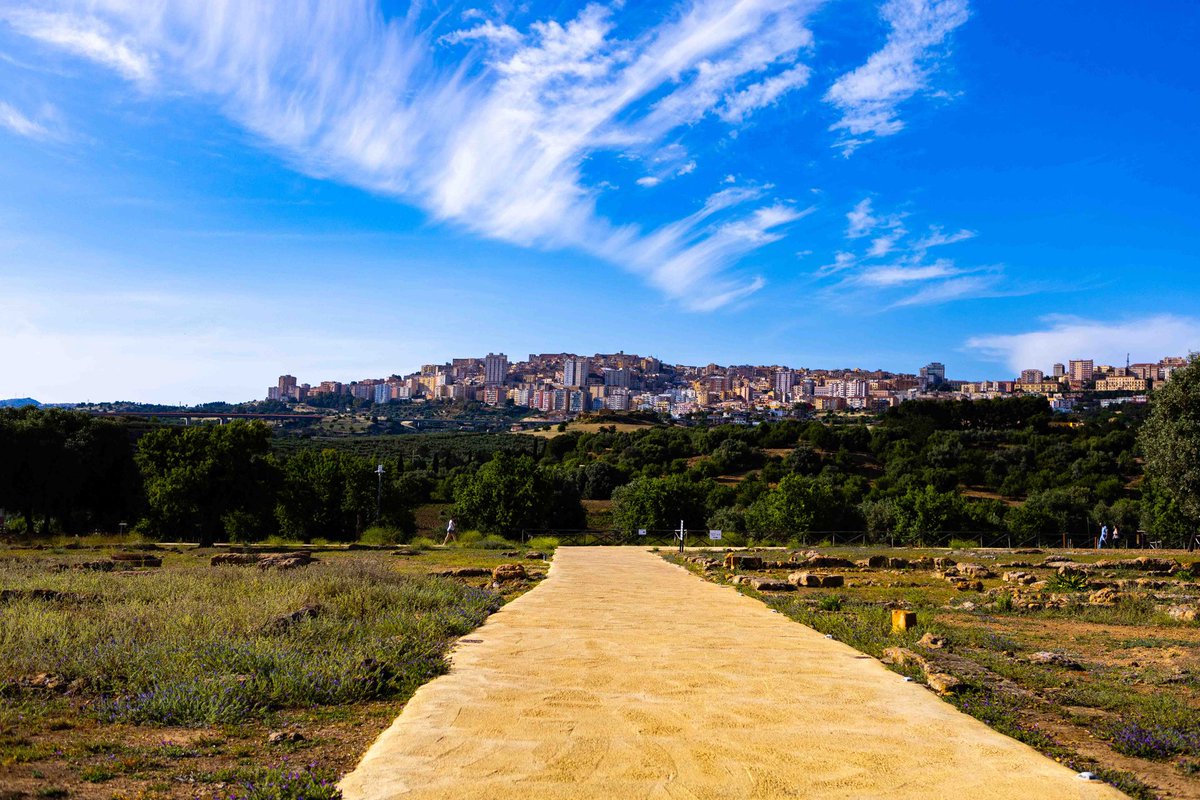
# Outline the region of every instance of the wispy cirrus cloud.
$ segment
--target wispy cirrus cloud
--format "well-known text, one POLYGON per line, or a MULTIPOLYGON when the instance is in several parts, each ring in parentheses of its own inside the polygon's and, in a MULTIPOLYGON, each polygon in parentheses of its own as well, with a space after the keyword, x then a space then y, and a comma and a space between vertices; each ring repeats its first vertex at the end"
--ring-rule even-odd
POLYGON ((32 139, 46 139, 53 138, 53 133, 43 124, 31 118, 18 109, 4 101, 0 101, 0 127, 22 137, 32 139))
POLYGON ((978 335, 967 340, 965 346, 986 358, 1005 364, 1015 373, 1023 369, 1035 367, 1045 369, 1053 363, 1063 363, 1072 358, 1092 358, 1099 363, 1122 364, 1128 355, 1135 361, 1155 361, 1169 355, 1185 356, 1192 352, 1200 351, 1200 318, 1158 313, 1150 316, 1096 320, 1067 316, 1049 316, 1042 319, 1044 328, 1023 333, 978 335))
POLYGON ((837 79, 825 94, 825 100, 842 115, 829 129, 842 135, 837 144, 845 156, 876 138, 893 135, 905 127, 897 112, 902 104, 928 88, 930 75, 937 67, 943 53, 942 46, 949 35, 968 19, 968 0, 886 0, 880 14, 891 28, 883 48, 871 55, 864 64, 837 79))
MULTIPOLYGON (((0 11, 12 29, 43 44, 107 67, 149 94, 187 92, 207 98, 303 171, 381 192, 421 207, 433 216, 489 237, 528 246, 580 249, 636 271, 670 297, 693 309, 714 309, 762 286, 762 279, 729 272, 747 255, 777 239, 804 211, 760 191, 753 200, 729 203, 653 231, 608 220, 595 210, 600 187, 588 182, 584 164, 596 152, 633 153, 651 159, 678 130, 708 116, 736 126, 810 80, 801 58, 813 41, 805 21, 822 0, 694 0, 637 35, 617 35, 613 9, 592 3, 565 21, 548 19, 521 26, 472 14, 468 26, 446 32, 444 19, 425 19, 417 6, 401 17, 387 17, 372 0, 277 4, 224 0, 130 3, 123 0, 68 0, 0 11)), ((669 174, 694 170, 683 160, 669 174)), ((652 173, 642 185, 668 176, 652 173)))
POLYGON ((922 305, 932 305, 967 299, 1028 293, 1005 286, 1004 267, 995 265, 963 267, 950 258, 939 258, 930 262, 928 251, 935 247, 947 246, 973 238, 976 233, 964 229, 947 235, 941 227, 931 225, 924 234, 914 235, 904 226, 905 213, 876 211, 872 198, 864 198, 846 214, 845 249, 837 252, 832 263, 820 267, 815 273, 818 279, 836 279, 825 288, 830 297, 870 305, 877 309, 890 309, 922 305))
POLYGON ((152 59, 125 36, 118 35, 97 17, 44 11, 18 9, 6 12, 3 18, 18 32, 113 69, 129 80, 140 82, 147 82, 153 74, 152 59))

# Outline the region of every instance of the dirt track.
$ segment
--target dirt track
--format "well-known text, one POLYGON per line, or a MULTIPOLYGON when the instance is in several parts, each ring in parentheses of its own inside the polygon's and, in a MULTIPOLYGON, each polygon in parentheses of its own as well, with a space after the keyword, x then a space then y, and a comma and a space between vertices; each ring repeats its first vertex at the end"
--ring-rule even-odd
POLYGON ((342 784, 347 800, 381 800, 395 797, 500 800, 507 798, 820 798, 1112 798, 1125 796, 1100 783, 1080 781, 1074 773, 952 708, 919 685, 907 683, 873 659, 787 619, 730 589, 705 582, 651 554, 635 548, 561 548, 545 583, 506 606, 458 648, 451 673, 423 686, 342 784))

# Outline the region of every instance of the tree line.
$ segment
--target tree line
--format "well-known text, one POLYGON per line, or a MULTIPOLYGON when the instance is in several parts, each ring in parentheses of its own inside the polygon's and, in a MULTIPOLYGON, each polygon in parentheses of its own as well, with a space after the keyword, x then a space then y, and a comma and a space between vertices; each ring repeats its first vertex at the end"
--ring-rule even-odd
POLYGON ((1200 362, 1195 360, 1154 393, 1150 408, 1131 405, 1079 415, 1056 415, 1042 397, 973 401, 938 400, 907 402, 869 421, 787 419, 755 426, 659 427, 628 431, 566 432, 550 438, 508 434, 450 434, 325 442, 276 437, 261 423, 240 421, 220 426, 135 428, 118 421, 53 409, 0 410, 0 507, 15 513, 23 534, 76 533, 134 520, 146 536, 194 541, 251 540, 274 535, 349 541, 377 523, 411 535, 416 506, 443 503, 461 525, 499 534, 585 527, 584 500, 610 500, 612 525, 625 530, 716 527, 747 538, 784 540, 824 531, 860 531, 871 539, 916 543, 947 532, 1010 534, 1022 539, 1068 535, 1081 543, 1103 522, 1179 545, 1197 528, 1200 512, 1200 362))

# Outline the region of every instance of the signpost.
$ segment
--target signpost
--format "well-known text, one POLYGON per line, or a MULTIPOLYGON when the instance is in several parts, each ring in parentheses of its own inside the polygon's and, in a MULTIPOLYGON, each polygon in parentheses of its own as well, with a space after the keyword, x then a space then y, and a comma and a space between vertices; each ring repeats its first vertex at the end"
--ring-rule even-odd
POLYGON ((710 528, 709 532, 709 539, 715 541, 721 540, 722 536, 722 530, 711 530, 710 528))
POLYGON ((639 536, 646 536, 647 534, 647 530, 645 529, 638 529, 637 534, 639 536))
POLYGON ((685 545, 686 535, 686 531, 683 520, 681 520, 679 529, 676 535, 679 541, 679 553, 683 554, 685 545))

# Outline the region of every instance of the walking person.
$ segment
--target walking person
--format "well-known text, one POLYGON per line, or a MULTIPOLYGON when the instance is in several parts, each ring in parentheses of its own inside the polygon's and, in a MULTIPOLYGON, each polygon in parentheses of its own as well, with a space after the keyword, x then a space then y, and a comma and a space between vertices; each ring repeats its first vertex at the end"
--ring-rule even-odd
POLYGON ((1097 545, 1097 549, 1102 549, 1106 545, 1108 538, 1108 528, 1105 523, 1101 528, 1100 534, 1097 545))
POLYGON ((442 544, 446 545, 451 541, 457 541, 456 531, 457 529, 455 519, 450 518, 447 525, 446 534, 442 544))
POLYGON ((1115 523, 1112 529, 1111 541, 1113 549, 1119 549, 1120 545, 1120 539, 1119 528, 1115 523))

